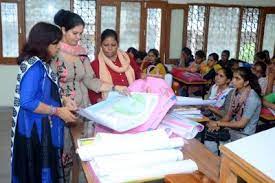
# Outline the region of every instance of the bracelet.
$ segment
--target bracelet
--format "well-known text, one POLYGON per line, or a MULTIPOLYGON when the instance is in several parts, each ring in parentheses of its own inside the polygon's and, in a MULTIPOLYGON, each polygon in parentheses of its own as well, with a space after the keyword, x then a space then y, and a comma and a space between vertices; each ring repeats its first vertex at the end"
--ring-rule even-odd
POLYGON ((113 85, 111 91, 115 91, 115 85, 113 85))
POLYGON ((57 112, 57 108, 52 106, 50 106, 50 115, 55 115, 57 112))
POLYGON ((217 121, 216 126, 219 127, 219 122, 218 123, 217 121))

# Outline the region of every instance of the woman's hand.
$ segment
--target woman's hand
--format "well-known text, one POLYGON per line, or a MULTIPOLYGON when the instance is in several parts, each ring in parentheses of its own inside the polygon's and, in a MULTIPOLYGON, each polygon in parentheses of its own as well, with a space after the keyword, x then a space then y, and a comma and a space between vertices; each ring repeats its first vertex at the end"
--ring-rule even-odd
POLYGON ((72 113, 76 111, 74 110, 72 110, 68 107, 61 107, 57 108, 57 110, 56 115, 58 116, 67 123, 76 122, 77 118, 77 117, 72 113))
POLYGON ((129 92, 127 87, 126 86, 116 85, 114 87, 115 91, 117 91, 122 94, 124 95, 128 95, 126 96, 130 95, 130 92, 129 92))
POLYGON ((78 106, 77 108, 76 102, 69 97, 64 97, 66 96, 62 97, 63 101, 63 104, 64 106, 69 108, 69 109, 73 111, 77 110, 78 106))
POLYGON ((209 121, 207 124, 208 130, 212 132, 212 131, 216 131, 220 129, 220 127, 218 125, 218 121, 209 121))

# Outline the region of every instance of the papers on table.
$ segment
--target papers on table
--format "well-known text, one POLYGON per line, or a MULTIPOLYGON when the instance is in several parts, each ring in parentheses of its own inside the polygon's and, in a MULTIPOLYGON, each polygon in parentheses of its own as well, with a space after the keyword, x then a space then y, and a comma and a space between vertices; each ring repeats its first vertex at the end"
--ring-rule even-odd
POLYGON ((193 120, 187 118, 186 115, 181 115, 177 113, 173 112, 169 112, 165 117, 159 127, 159 129, 163 129, 168 133, 171 135, 175 134, 186 139, 191 139, 195 137, 198 133, 199 132, 203 131, 204 127, 202 124, 198 123, 193 120))
POLYGON ((87 161, 92 159, 95 156, 111 155, 115 154, 130 153, 146 151, 152 150, 156 150, 182 147, 184 144, 183 138, 169 138, 167 134, 164 130, 154 130, 150 131, 134 134, 119 134, 97 133, 94 141, 93 141, 92 145, 88 146, 84 146, 77 149, 78 154, 83 161, 87 161))
POLYGON ((179 105, 183 106, 190 105, 212 105, 216 103, 216 100, 204 100, 200 98, 188 97, 177 96, 176 99, 176 104, 174 105, 179 105))
POLYGON ((191 160, 183 160, 183 155, 180 149, 184 144, 182 138, 173 138, 169 139, 168 134, 163 130, 153 130, 151 131, 143 132, 136 134, 112 134, 98 133, 94 139, 87 139, 79 140, 80 147, 77 150, 82 161, 89 161, 90 164, 97 177, 101 183, 110 182, 124 182, 141 180, 155 178, 163 178, 165 175, 175 173, 190 173, 198 169, 196 163, 191 160))
POLYGON ((201 110, 195 107, 185 106, 181 106, 183 107, 176 106, 178 107, 173 107, 170 111, 170 113, 174 114, 179 115, 185 118, 198 119, 204 118, 203 117, 202 113, 201 115, 201 110))

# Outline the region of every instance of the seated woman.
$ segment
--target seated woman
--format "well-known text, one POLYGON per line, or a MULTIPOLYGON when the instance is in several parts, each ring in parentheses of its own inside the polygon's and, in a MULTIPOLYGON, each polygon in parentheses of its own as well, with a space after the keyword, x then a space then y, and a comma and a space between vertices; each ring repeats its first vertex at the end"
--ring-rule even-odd
POLYGON ((257 76, 258 80, 258 82, 260 85, 262 93, 260 94, 265 95, 266 90, 267 86, 267 78, 264 76, 266 76, 266 72, 267 66, 264 62, 256 62, 252 68, 252 73, 253 73, 257 76))
POLYGON ((219 59, 219 57, 217 53, 212 53, 210 54, 209 54, 207 62, 205 62, 201 63, 200 70, 201 75, 202 73, 203 78, 207 80, 211 80, 214 79, 216 74, 217 70, 221 68, 222 67, 218 64, 217 63, 219 59))
POLYGON ((236 140, 248 135, 255 134, 256 126, 258 122, 261 109, 261 90, 256 77, 251 71, 250 69, 241 67, 234 72, 233 77, 233 83, 235 87, 233 91, 228 112, 221 120, 217 121, 211 121, 206 125, 209 127, 209 131, 219 130, 222 127, 228 127, 231 138, 232 141, 236 140))
POLYGON ((262 114, 269 116, 274 116, 275 118, 275 93, 272 93, 268 95, 263 98, 263 107, 261 113, 262 114))
POLYGON ((138 52, 134 47, 129 47, 126 52, 130 58, 134 60, 136 62, 137 62, 138 52))
POLYGON ((203 109, 203 114, 211 119, 219 119, 223 117, 226 113, 228 110, 230 100, 233 88, 230 88, 229 85, 232 79, 233 75, 231 69, 227 68, 222 68, 217 71, 217 73, 215 77, 215 84, 211 87, 210 92, 208 99, 217 101, 214 105, 210 105, 204 108, 203 109))
POLYGON ((267 84, 266 93, 264 94, 268 94, 273 92, 274 94, 275 90, 275 58, 273 57, 270 65, 268 70, 269 70, 267 77, 267 84))
POLYGON ((187 47, 183 47, 185 48, 182 48, 181 54, 181 58, 179 59, 177 64, 175 64, 179 67, 188 67, 194 60, 194 56, 193 58, 192 51, 187 47))
MULTIPOLYGON (((101 46, 98 58, 91 62, 91 66, 95 73, 96 77, 107 83, 109 83, 117 87, 122 86, 128 86, 137 79, 141 78, 140 77, 140 70, 135 61, 129 58, 127 54, 118 49, 119 44, 118 39, 117 33, 113 30, 107 29, 102 32, 101 37, 101 46)), ((108 93, 109 92, 94 93, 96 92, 89 90, 89 97, 92 104, 94 104, 106 98, 108 93)))
POLYGON ((159 57, 159 53, 157 49, 150 49, 147 56, 147 60, 146 60, 148 63, 146 67, 142 70, 143 74, 148 74, 149 72, 149 76, 155 76, 163 78, 166 73, 166 69, 164 65, 161 62, 159 57))
POLYGON ((204 51, 200 50, 196 52, 195 55, 195 61, 194 61, 187 67, 182 68, 182 70, 194 73, 196 72, 200 72, 200 64, 204 61, 206 56, 204 51))

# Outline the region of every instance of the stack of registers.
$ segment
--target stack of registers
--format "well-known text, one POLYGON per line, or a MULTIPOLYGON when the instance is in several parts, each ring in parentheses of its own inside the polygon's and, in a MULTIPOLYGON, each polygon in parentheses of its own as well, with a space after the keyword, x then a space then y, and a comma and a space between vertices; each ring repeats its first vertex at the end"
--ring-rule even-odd
POLYGON ((174 106, 169 112, 171 113, 180 115, 185 118, 194 119, 202 119, 203 117, 202 112, 201 114, 201 110, 196 107, 188 106, 174 106))
POLYGON ((168 174, 187 173, 191 173, 197 170, 198 168, 195 162, 191 160, 185 160, 181 151, 185 141, 180 137, 170 138, 164 130, 159 129, 135 134, 117 134, 99 133, 92 139, 79 139, 78 142, 79 147, 77 151, 82 161, 88 161, 92 171, 96 177, 97 181, 101 183, 109 183, 139 181, 159 179, 168 174))

